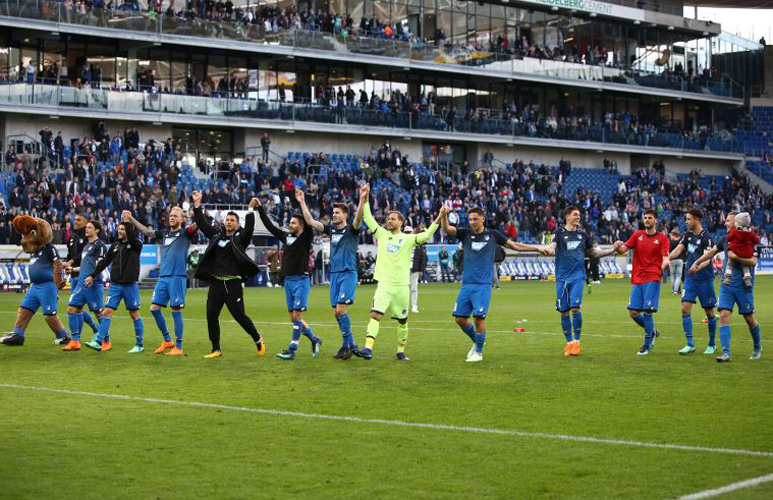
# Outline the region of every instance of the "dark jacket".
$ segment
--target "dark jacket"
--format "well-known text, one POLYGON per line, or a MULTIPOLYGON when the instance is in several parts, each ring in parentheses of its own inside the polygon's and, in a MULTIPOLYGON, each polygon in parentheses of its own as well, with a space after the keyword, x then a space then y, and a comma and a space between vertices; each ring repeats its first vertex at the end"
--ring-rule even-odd
POLYGON ((226 234, 224 224, 219 231, 213 227, 205 217, 201 208, 194 208, 194 219, 202 233, 210 240, 206 250, 200 259, 195 274, 195 279, 206 280, 212 280, 215 254, 214 247, 218 241, 230 239, 232 243, 233 256, 236 261, 243 282, 249 280, 259 272, 259 268, 246 254, 246 248, 250 245, 254 231, 255 221, 254 213, 247 213, 245 220, 245 226, 237 229, 229 238, 226 234))
POLYGON ((101 260, 95 269, 89 276, 95 278, 100 274, 112 263, 111 273, 110 274, 112 283, 133 283, 138 281, 140 270, 140 257, 143 244, 138 237, 136 230, 132 224, 125 224, 126 230, 127 241, 123 242, 117 241, 110 247, 105 258, 101 260))
MULTIPOLYGON (((72 267, 78 267, 80 266, 82 250, 88 242, 85 236, 85 230, 83 229, 77 231, 73 231, 71 236, 67 243, 67 248, 68 252, 65 260, 68 261, 73 260, 72 267)), ((72 272, 71 276, 74 278, 79 276, 77 272, 72 272)))
POLYGON ((427 253, 426 249, 424 245, 414 247, 413 252, 412 259, 411 272, 424 272, 426 269, 428 260, 427 253))

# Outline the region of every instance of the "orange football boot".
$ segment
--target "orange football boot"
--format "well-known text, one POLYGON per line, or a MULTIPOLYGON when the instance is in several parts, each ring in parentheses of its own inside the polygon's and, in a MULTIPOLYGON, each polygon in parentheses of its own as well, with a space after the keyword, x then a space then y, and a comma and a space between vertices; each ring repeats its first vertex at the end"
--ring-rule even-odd
POLYGON ((563 354, 564 357, 568 357, 571 356, 573 347, 573 342, 570 342, 565 345, 564 353, 563 354))
POLYGON ((69 342, 66 346, 61 349, 64 351, 78 351, 81 349, 81 345, 80 341, 74 341, 74 340, 69 342))
POLYGON ((112 343, 110 342, 103 342, 101 352, 106 352, 112 350, 112 343))
POLYGON ((183 350, 177 348, 173 345, 171 349, 167 352, 164 354, 167 356, 183 356, 183 350))
POLYGON ((580 354, 580 342, 575 340, 572 344, 571 353, 571 355, 576 356, 580 354))
POLYGON ((176 345, 172 342, 167 342, 165 341, 161 343, 160 347, 155 350, 153 354, 162 354, 167 350, 172 348, 176 345))

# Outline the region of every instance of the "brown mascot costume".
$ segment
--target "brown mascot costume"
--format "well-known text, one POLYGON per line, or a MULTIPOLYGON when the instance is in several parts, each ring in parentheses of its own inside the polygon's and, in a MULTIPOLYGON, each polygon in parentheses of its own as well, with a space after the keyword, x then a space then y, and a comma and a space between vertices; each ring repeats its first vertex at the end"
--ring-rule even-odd
POLYGON ((58 317, 58 292, 65 284, 63 265, 55 248, 52 244, 52 231, 50 225, 46 220, 23 215, 13 218, 12 227, 22 235, 21 244, 24 251, 30 255, 29 274, 31 285, 27 291, 18 310, 14 329, 0 338, 0 343, 11 346, 20 346, 24 344, 26 329, 31 319, 38 309, 42 309, 45 320, 56 336, 55 345, 63 345, 68 343, 70 339, 58 317))

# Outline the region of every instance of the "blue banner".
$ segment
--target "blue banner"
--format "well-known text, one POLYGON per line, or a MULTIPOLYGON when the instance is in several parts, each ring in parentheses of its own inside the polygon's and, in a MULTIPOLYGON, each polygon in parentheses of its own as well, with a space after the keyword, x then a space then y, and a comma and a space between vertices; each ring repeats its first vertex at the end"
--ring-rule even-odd
POLYGON ((155 245, 147 245, 147 244, 143 246, 141 253, 140 262, 141 265, 159 265, 159 246, 155 245))

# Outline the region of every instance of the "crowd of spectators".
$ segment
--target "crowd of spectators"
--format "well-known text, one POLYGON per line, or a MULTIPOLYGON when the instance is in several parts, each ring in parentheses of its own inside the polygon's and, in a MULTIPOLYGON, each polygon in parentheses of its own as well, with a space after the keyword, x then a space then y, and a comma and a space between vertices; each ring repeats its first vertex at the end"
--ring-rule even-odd
MULTIPOLYGON (((303 189, 312 212, 325 221, 330 216, 334 202, 356 203, 359 182, 372 183, 372 208, 378 216, 393 208, 405 214, 406 224, 415 228, 426 227, 445 201, 452 207, 451 222, 465 225, 467 209, 476 205, 486 210, 489 226, 501 229, 512 238, 522 238, 525 233, 544 242, 561 221, 562 209, 573 203, 583 208, 585 224, 603 244, 624 238, 638 227, 641 212, 654 207, 660 214, 663 231, 679 226, 683 213, 692 206, 701 206, 706 213, 705 226, 711 231, 720 230, 727 210, 742 210, 764 215, 763 225, 770 225, 773 200, 736 170, 720 187, 714 179, 709 186, 702 185, 697 170, 687 179, 669 179, 662 161, 620 179, 618 189, 608 204, 592 186, 581 186, 573 193, 564 193, 564 183, 572 174, 571 163, 563 159, 556 167, 516 159, 507 165, 487 151, 479 163, 429 167, 412 161, 388 141, 354 158, 355 169, 333 164, 325 153, 314 154, 306 161, 287 158, 276 162, 261 154, 212 172, 211 188, 203 190, 203 202, 208 205, 245 206, 254 193, 264 197, 268 211, 283 225, 297 209, 293 195, 294 188, 303 189)), ((0 218, 0 243, 17 242, 19 236, 8 228, 13 216, 23 213, 51 220, 56 244, 67 240, 75 210, 85 210, 89 216, 105 221, 104 239, 113 239, 121 210, 131 210, 139 221, 151 227, 164 228, 171 207, 180 204, 186 209, 191 201, 187 186, 178 182, 182 165, 181 146, 171 139, 141 141, 135 127, 113 132, 98 121, 92 137, 71 140, 65 156, 62 137, 47 128, 40 131, 44 151, 62 158, 63 174, 57 175, 27 154, 16 155, 11 145, 4 158, 14 173, 5 198, 0 197, 4 217, 0 218)), ((616 172, 616 165, 610 161, 603 163, 608 172, 616 172)))

